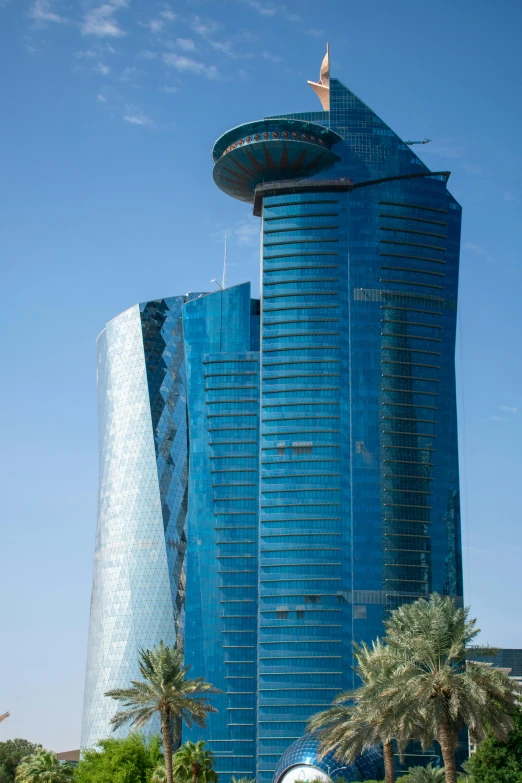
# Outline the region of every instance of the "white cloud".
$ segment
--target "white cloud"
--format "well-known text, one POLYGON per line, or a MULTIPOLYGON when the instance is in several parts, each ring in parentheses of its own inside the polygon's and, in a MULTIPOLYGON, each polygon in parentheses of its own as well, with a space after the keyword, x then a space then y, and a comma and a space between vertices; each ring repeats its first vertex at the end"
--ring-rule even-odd
POLYGON ((313 37, 324 38, 325 38, 326 35, 324 30, 316 28, 310 28, 306 30, 306 34, 313 37))
POLYGON ((489 415, 489 419, 496 422, 503 422, 507 421, 507 418, 506 417, 502 417, 496 416, 491 415, 490 417, 489 415))
POLYGON ((510 191, 506 191, 504 194, 504 200, 507 201, 512 201, 516 200, 516 196, 510 191))
POLYGON ((267 16, 273 16, 276 14, 276 10, 273 7, 265 5, 264 3, 259 2, 259 0, 242 0, 246 5, 255 10, 262 15, 267 16))
POLYGON ((169 21, 174 21, 176 18, 176 14, 173 12, 169 10, 165 10, 160 13, 160 14, 163 18, 169 21))
POLYGON ((108 75, 110 71, 110 67, 105 64, 101 62, 100 62, 95 66, 94 70, 99 73, 103 75, 108 75))
POLYGON ((167 53, 162 56, 165 64, 173 67, 182 72, 190 72, 199 75, 204 75, 208 78, 212 78, 214 79, 218 77, 218 72, 216 66, 212 65, 208 66, 203 63, 184 56, 178 55, 174 53, 167 53))
POLYGON ((262 54, 262 57, 267 60, 271 62, 277 63, 281 61, 282 59, 281 57, 272 53, 268 51, 264 51, 262 54))
POLYGON ((139 54, 139 57, 143 59, 153 59, 157 57, 157 52, 156 52, 149 50, 141 50, 139 54))
POLYGON ((234 235, 239 243, 245 245, 255 245, 259 240, 259 226, 257 222, 250 219, 247 219, 239 223, 234 230, 234 235))
POLYGON ((138 73, 138 69, 134 66, 129 66, 125 68, 124 68, 121 73, 120 75, 120 79, 124 81, 128 81, 138 73))
POLYGON ((41 22, 48 22, 63 23, 68 20, 51 10, 51 0, 34 0, 34 1, 29 11, 29 15, 33 20, 41 22))
POLYGON ((132 114, 128 114, 123 117, 124 121, 131 124, 142 126, 153 126, 154 122, 147 116, 140 113, 136 113, 132 114))
POLYGON ((221 27, 218 23, 212 20, 208 20, 204 21, 199 17, 196 16, 193 21, 192 28, 200 35, 205 38, 216 32, 221 27))
POLYGON ((177 46, 185 51, 196 51, 196 46, 193 40, 191 39, 177 38, 176 41, 177 46))
POLYGON ((263 16, 272 17, 278 14, 282 16, 289 21, 296 22, 301 22, 302 20, 300 16, 293 12, 289 11, 288 6, 279 4, 278 5, 266 4, 258 0, 242 0, 242 2, 263 16))
POLYGON ((89 50, 83 50, 74 52, 74 57, 81 59, 85 58, 89 59, 90 58, 98 57, 100 53, 98 51, 87 49, 89 50))
POLYGON ((518 408, 513 406, 501 405, 503 406, 499 406, 499 409, 507 413, 514 414, 518 413, 518 408))
POLYGON ((152 33, 158 33, 162 31, 164 26, 164 21, 160 19, 152 19, 147 24, 142 25, 149 28, 152 33))
POLYGON ((181 88, 176 86, 168 85, 164 85, 160 87, 157 89, 161 92, 168 94, 174 94, 180 91, 181 88))
POLYGON ((115 18, 115 14, 119 9, 127 7, 127 0, 110 0, 110 1, 90 10, 84 17, 81 27, 81 32, 85 35, 93 35, 97 37, 120 37, 126 35, 115 18))
POLYGON ((103 94, 99 93, 97 96, 97 100, 102 103, 107 103, 107 99, 103 94))

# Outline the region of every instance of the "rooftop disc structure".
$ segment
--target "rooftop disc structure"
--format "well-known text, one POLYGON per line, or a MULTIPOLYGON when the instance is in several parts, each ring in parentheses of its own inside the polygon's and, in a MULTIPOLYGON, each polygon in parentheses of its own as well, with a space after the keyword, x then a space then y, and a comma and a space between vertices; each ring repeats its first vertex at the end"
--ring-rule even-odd
POLYGON ((253 202, 256 185, 266 182, 273 182, 308 177, 328 169, 341 159, 333 147, 343 140, 340 136, 326 127, 304 120, 281 118, 275 118, 246 123, 226 132, 216 143, 213 150, 214 168, 214 180, 220 189, 229 195, 242 201, 253 202))

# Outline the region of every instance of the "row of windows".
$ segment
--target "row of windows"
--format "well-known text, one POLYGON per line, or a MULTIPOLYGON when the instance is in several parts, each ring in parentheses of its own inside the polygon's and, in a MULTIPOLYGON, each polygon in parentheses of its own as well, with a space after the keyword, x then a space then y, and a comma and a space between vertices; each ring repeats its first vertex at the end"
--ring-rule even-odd
MULTIPOLYGON (((335 263, 314 263, 308 262, 304 264, 286 262, 282 261, 278 265, 272 264, 269 268, 264 270, 264 279, 265 283, 275 280, 288 277, 290 273, 294 272, 303 273, 304 271, 309 272, 312 270, 311 274, 338 274, 339 264, 335 263)), ((300 279, 299 276, 295 279, 300 279)))
MULTIPOLYGON (((336 371, 338 375, 340 358, 322 359, 319 358, 312 360, 305 357, 297 358, 285 356, 278 362, 276 357, 271 356, 270 360, 266 360, 263 365, 263 377, 268 380, 274 376, 272 373, 278 373, 286 368, 291 372, 300 372, 301 370, 319 372, 323 373, 329 370, 336 371), (277 368, 275 371, 271 368, 277 368)), ((282 375, 274 375, 278 378, 282 375)))
POLYGON ((289 399, 293 400, 297 399, 330 400, 338 400, 340 390, 338 385, 325 384, 320 386, 312 385, 301 387, 293 384, 291 389, 263 389, 263 403, 269 403, 274 400, 278 400, 289 399))
POLYGON ((300 307, 294 301, 293 304, 284 306, 282 302, 270 305, 264 304, 263 313, 286 313, 287 316, 295 317, 312 315, 317 316, 327 316, 334 312, 339 310, 339 304, 335 302, 326 302, 304 305, 300 307))
POLYGON ((261 520, 262 530, 262 534, 268 531, 286 533, 294 529, 300 531, 306 523, 306 529, 311 528, 315 530, 339 531, 340 517, 309 519, 304 519, 300 517, 293 518, 290 516, 283 519, 274 519, 274 520, 263 518, 261 520))

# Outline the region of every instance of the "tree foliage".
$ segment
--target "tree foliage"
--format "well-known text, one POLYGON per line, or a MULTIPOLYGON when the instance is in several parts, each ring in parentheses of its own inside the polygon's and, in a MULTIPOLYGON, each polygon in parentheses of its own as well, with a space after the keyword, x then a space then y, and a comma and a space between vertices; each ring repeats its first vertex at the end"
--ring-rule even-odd
POLYGON ((0 742, 0 783, 14 783, 16 768, 24 758, 32 754, 37 749, 42 745, 34 744, 25 739, 17 738, 18 739, 8 740, 4 742, 0 742))
POLYGON ((212 753, 205 746, 205 742, 201 741, 196 742, 186 741, 174 755, 173 765, 174 777, 177 783, 217 783, 218 778, 214 768, 214 759, 212 753))
MULTIPOLYGON (((501 739, 507 736, 513 725, 512 715, 516 708, 516 684, 503 672, 487 664, 466 661, 466 654, 479 632, 475 620, 469 618, 469 610, 456 607, 453 599, 433 594, 428 601, 422 599, 401 606, 391 614, 385 625, 386 633, 384 641, 398 661, 389 685, 400 696, 403 707, 418 726, 423 748, 429 747, 435 739, 439 742, 444 760, 447 783, 456 783, 457 777, 455 755, 459 730, 466 724, 473 741, 482 741, 487 735, 488 729, 501 739)), ((489 655, 494 651, 490 648, 472 648, 478 657, 489 655)))
POLYGON ((161 741, 158 735, 152 738, 147 742, 141 734, 132 734, 128 737, 123 739, 104 739, 98 745, 98 750, 86 750, 75 771, 75 783, 150 783, 153 772, 163 758, 161 751, 161 741))
POLYGON ((316 733, 320 741, 319 752, 322 756, 335 750, 335 758, 344 763, 349 763, 371 746, 382 743, 386 783, 395 783, 393 740, 395 741, 401 755, 414 732, 418 730, 414 712, 408 709, 409 705, 403 703, 403 691, 396 686, 397 658, 378 639, 370 648, 364 643, 360 646, 354 645, 355 656, 357 663, 356 671, 363 685, 354 691, 342 693, 336 698, 330 708, 313 716, 308 723, 308 730, 316 733))
POLYGON ((479 744, 477 750, 470 758, 465 768, 470 771, 472 783, 522 783, 522 711, 520 707, 513 717, 513 728, 504 742, 490 735, 486 740, 479 744))
POLYGON ((60 764, 55 753, 42 748, 37 748, 32 754, 24 758, 17 768, 15 778, 16 783, 69 783, 73 777, 73 766, 69 764, 60 764))
POLYGON ((433 767, 431 764, 425 767, 419 766, 410 768, 407 775, 400 779, 405 781, 405 783, 444 783, 445 779, 445 773, 443 768, 433 767))
POLYGON ((172 753, 176 748, 181 737, 181 728, 183 720, 190 728, 195 724, 200 727, 205 727, 208 713, 217 711, 208 700, 209 695, 221 692, 200 677, 192 679, 186 677, 191 666, 184 666, 183 653, 178 649, 169 647, 162 641, 151 650, 139 650, 139 666, 143 681, 131 681, 131 687, 109 690, 105 695, 121 702, 126 709, 119 710, 110 721, 115 729, 129 722, 132 729, 140 729, 156 714, 160 715, 165 763, 166 783, 173 783, 172 770, 172 753))

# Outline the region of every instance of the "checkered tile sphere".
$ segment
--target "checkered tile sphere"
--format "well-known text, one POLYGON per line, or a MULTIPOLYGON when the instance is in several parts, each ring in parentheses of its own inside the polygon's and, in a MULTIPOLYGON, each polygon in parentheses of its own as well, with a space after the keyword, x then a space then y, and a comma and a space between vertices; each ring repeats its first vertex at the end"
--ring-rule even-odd
MULTIPOLYGON (((358 756, 353 763, 344 765, 335 758, 333 753, 328 754, 319 760, 318 755, 319 740, 311 734, 306 734, 291 745, 281 757, 274 772, 273 783, 279 783, 287 771, 296 766, 306 765, 314 768, 329 776, 331 770, 331 776, 334 781, 339 777, 349 781, 356 781, 377 780, 384 777, 384 767, 382 749, 376 746, 371 747, 358 756)), ((311 768, 309 781, 314 780, 315 772, 311 768)))

